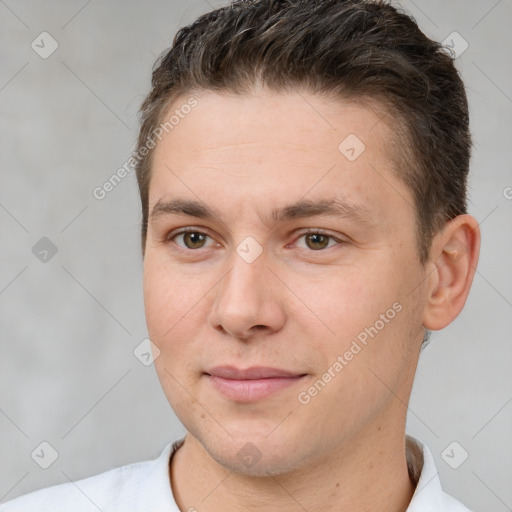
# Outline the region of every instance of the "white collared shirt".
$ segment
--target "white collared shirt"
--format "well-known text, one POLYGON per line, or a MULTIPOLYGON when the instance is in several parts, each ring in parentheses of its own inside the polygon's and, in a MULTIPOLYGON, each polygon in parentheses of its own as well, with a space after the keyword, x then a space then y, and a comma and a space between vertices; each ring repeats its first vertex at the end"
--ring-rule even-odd
MULTIPOLYGON (((184 439, 180 439, 165 446, 160 456, 156 459, 132 464, 113 469, 97 475, 74 482, 65 483, 32 492, 0 505, 0 512, 99 512, 119 512, 180 512, 173 495, 169 477, 169 459, 183 443, 184 439)), ((465 506, 450 496, 443 492, 431 452, 426 445, 408 435, 406 444, 409 470, 415 480, 419 474, 415 492, 406 512, 470 512, 465 506), (414 451, 413 443, 418 443, 414 451)))

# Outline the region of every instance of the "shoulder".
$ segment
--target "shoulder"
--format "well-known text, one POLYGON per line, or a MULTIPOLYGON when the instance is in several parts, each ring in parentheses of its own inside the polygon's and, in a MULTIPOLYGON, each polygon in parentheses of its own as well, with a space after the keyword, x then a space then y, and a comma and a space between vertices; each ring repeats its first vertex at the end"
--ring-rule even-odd
POLYGON ((145 510, 147 506, 153 510, 166 510, 173 511, 174 500, 172 494, 168 473, 168 461, 173 446, 169 443, 157 459, 135 463, 113 469, 97 475, 73 482, 64 483, 32 492, 0 505, 0 512, 87 512, 100 510, 104 512, 145 510))

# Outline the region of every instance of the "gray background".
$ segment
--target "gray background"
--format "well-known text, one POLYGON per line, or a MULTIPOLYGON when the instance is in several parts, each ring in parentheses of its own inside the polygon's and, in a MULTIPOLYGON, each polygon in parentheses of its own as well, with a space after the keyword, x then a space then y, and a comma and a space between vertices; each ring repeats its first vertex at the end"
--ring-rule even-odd
MULTIPOLYGON (((163 395, 152 366, 144 366, 132 352, 147 335, 143 310, 141 260, 139 245, 139 198, 133 172, 100 202, 91 194, 129 158, 137 133, 137 109, 149 89, 150 71, 156 56, 169 46, 178 27, 191 22, 200 14, 225 3, 203 1, 29 1, 1 0, 0 77, 2 185, 0 189, 1 254, 0 277, 1 338, 0 358, 0 502, 48 485, 79 479, 124 464, 157 456, 165 444, 185 433, 163 395), (58 459, 45 471, 30 456, 44 440, 58 451, 58 459), (60 45, 51 56, 43 60, 30 46, 46 30, 60 45), (57 253, 43 262, 34 255, 32 247, 45 236, 57 247, 57 253)), ((432 342, 422 355, 409 412, 408 430, 431 446, 445 489, 479 512, 512 510, 511 462, 512 392, 512 281, 509 274, 512 257, 512 208, 511 137, 512 131, 511 0, 459 1, 406 0, 402 4, 429 36, 441 41, 456 30, 470 45, 456 60, 468 88, 475 146, 470 184, 470 211, 481 224, 483 240, 480 262, 470 297, 460 317, 445 330, 433 334, 432 342), (457 469, 450 468, 441 455, 451 442, 457 442, 451 461, 460 459, 466 449, 470 457, 457 469)))

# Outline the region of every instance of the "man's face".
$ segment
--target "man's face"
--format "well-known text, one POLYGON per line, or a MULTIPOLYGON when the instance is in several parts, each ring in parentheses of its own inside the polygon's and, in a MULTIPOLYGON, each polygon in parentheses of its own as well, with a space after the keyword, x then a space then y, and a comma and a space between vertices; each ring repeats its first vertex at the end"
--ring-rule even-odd
MULTIPOLYGON (((247 97, 209 92, 195 95, 199 104, 166 134, 155 148, 149 197, 149 223, 144 265, 144 295, 149 336, 161 352, 154 363, 166 397, 182 423, 212 458, 229 469, 248 474, 277 474, 343 454, 351 443, 378 439, 401 432, 423 333, 422 320, 425 270, 417 259, 413 194, 393 174, 389 153, 391 132, 373 110, 308 94, 279 94, 261 90, 247 97), (240 370, 262 366, 288 372, 285 377, 265 378, 277 374, 224 374, 214 369, 225 365, 240 370), (186 215, 167 204, 176 200, 197 202, 216 213, 208 218, 190 209, 186 215), (297 203, 326 204, 336 199, 340 211, 320 214, 313 208, 288 208, 297 203), (184 227, 191 233, 177 233, 184 227)), ((186 98, 175 101, 167 117, 186 102, 186 98)))

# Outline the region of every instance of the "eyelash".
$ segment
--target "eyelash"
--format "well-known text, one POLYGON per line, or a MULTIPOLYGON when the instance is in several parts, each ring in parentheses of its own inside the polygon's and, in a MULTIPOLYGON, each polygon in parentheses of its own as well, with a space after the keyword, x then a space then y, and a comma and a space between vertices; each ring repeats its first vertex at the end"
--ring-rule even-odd
MULTIPOLYGON (((212 237, 205 232, 193 227, 179 229, 178 231, 172 232, 165 236, 163 240, 164 245, 173 242, 173 239, 182 234, 189 233, 194 233, 207 236, 212 239, 212 237)), ((334 245, 342 245, 346 242, 321 229, 310 229, 299 233, 294 243, 301 238, 305 236, 315 234, 324 236, 338 243, 334 245)), ((323 252, 335 246, 328 246, 324 248, 315 250, 306 248, 300 248, 313 253, 318 252, 323 252)), ((174 242, 178 249, 183 251, 190 252, 200 251, 203 247, 196 249, 184 248, 178 245, 174 242)))

